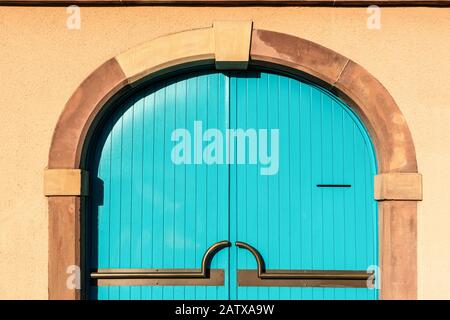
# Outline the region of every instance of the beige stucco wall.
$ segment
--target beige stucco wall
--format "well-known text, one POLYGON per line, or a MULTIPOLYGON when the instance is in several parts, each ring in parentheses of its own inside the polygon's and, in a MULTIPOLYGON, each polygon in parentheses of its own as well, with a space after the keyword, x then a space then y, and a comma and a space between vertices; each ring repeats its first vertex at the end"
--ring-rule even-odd
POLYGON ((383 8, 381 15, 382 30, 368 30, 366 26, 367 14, 365 8, 163 8, 156 7, 112 8, 81 8, 81 30, 68 30, 65 25, 67 16, 65 8, 18 8, 0 7, 0 227, 0 298, 47 299, 47 203, 43 195, 42 178, 53 130, 66 101, 81 81, 102 62, 131 47, 163 34, 212 25, 212 20, 252 19, 255 27, 288 33, 316 42, 338 52, 362 65, 384 84, 399 105, 409 124, 416 147, 419 167, 424 183, 424 201, 419 204, 418 221, 418 298, 450 298, 450 277, 446 276, 450 269, 450 208, 447 202, 450 198, 450 77, 450 9, 414 8, 383 8))

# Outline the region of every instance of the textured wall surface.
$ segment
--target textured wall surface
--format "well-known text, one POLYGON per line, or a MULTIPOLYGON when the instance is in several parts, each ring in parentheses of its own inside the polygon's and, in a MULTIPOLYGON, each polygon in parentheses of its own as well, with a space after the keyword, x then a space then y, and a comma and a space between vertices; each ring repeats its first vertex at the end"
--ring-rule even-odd
POLYGON ((47 202, 43 194, 42 175, 46 164, 52 133, 65 103, 81 81, 101 63, 121 52, 157 36, 188 29, 210 26, 214 20, 241 19, 254 20, 254 27, 292 34, 313 41, 338 52, 360 64, 381 81, 394 98, 408 121, 416 147, 419 169, 423 175, 424 201, 419 203, 418 222, 418 298, 436 299, 450 299, 450 278, 441 276, 450 270, 450 218, 448 182, 450 178, 450 58, 449 54, 450 32, 450 9, 414 8, 383 8, 381 12, 381 30, 368 30, 366 24, 368 15, 365 8, 187 8, 181 7, 81 8, 81 30, 66 29, 66 8, 22 8, 0 7, 0 191, 0 299, 47 299, 47 268, 48 228, 47 202))

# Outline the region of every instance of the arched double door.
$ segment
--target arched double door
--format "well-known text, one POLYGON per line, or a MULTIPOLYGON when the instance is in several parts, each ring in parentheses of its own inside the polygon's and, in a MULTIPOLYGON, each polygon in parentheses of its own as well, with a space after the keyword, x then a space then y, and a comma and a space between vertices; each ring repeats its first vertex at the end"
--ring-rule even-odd
POLYGON ((224 73, 210 71, 185 74, 153 84, 121 103, 101 125, 89 150, 89 169, 92 178, 86 252, 90 277, 88 297, 102 299, 377 299, 379 290, 367 287, 374 279, 368 270, 378 264, 378 223, 376 202, 373 198, 373 178, 376 173, 376 163, 370 139, 360 120, 344 103, 327 91, 306 81, 267 71, 244 71, 224 73))

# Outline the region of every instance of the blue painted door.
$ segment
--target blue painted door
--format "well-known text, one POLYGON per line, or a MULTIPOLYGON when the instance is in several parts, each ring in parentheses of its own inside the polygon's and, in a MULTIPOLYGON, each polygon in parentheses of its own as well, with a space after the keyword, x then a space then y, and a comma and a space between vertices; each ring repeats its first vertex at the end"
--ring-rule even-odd
MULTIPOLYGON (((118 105, 117 109, 103 123, 90 150, 91 195, 89 212, 88 265, 90 269, 113 268, 199 268, 204 253, 213 243, 223 240, 246 242, 257 248, 264 258, 268 269, 339 270, 365 270, 370 266, 377 265, 377 210, 373 195, 373 177, 376 173, 376 164, 370 139, 360 121, 345 104, 329 93, 307 82, 268 72, 249 72, 229 73, 203 72, 180 76, 155 84, 118 105), (181 128, 192 135, 182 141, 174 132, 181 128), (243 134, 244 148, 231 138, 235 132, 243 134), (177 153, 185 162, 174 161, 174 148, 177 144, 184 151, 177 153), (324 187, 320 185, 344 185, 348 187, 324 187)), ((256 269, 255 258, 247 252, 234 246, 217 252, 210 267, 225 270, 224 286, 89 286, 89 297, 97 299, 377 299, 377 290, 357 288, 243 287, 237 284, 237 269, 256 269)))
MULTIPOLYGON (((193 132, 194 121, 202 121, 204 126, 224 130, 228 122, 224 110, 226 98, 225 75, 218 73, 184 75, 152 86, 119 106, 113 115, 107 119, 94 150, 93 173, 94 179, 91 215, 91 268, 147 268, 182 269, 199 268, 204 253, 211 244, 228 239, 228 167, 202 164, 175 165, 171 157, 173 143, 170 135, 177 128, 184 128, 193 132)), ((228 299, 228 280, 225 285, 215 287, 173 286, 137 287, 121 286, 107 286, 91 287, 90 297, 101 299, 228 299)), ((228 268, 228 253, 223 250, 214 257, 211 267, 223 269, 228 268)))
MULTIPOLYGON (((376 163, 371 142, 359 119, 340 101, 333 95, 311 84, 280 75, 263 72, 230 78, 230 92, 231 128, 279 130, 279 159, 276 173, 271 175, 261 175, 261 167, 268 167, 260 161, 257 165, 235 165, 230 167, 230 233, 232 241, 240 241, 250 244, 258 250, 264 259, 267 269, 298 270, 366 270, 377 265, 378 257, 377 242, 377 207, 373 197, 373 177, 376 173, 376 163)), ((379 290, 364 288, 249 287, 233 286, 230 292, 231 299, 377 299, 379 290)), ((231 247, 231 265, 238 269, 256 269, 256 261, 249 251, 231 247)), ((236 283, 235 273, 231 273, 231 283, 236 283)), ((268 150, 277 150, 268 146, 268 150)))

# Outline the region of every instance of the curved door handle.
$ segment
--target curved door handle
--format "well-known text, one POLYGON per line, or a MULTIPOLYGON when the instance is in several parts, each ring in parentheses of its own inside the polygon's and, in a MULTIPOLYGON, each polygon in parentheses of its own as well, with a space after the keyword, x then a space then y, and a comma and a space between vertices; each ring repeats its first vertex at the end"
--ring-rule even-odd
MULTIPOLYGON (((216 278, 221 276, 223 285, 223 270, 210 270, 210 264, 215 254, 223 248, 232 246, 230 242, 226 240, 220 241, 210 246, 203 255, 202 261, 200 269, 100 269, 90 274, 91 278, 98 280, 104 279, 106 280, 147 279, 173 279, 184 280, 201 279, 209 279, 211 271, 215 271, 216 278)), ((178 280, 176 284, 169 281, 164 281, 165 285, 181 285, 178 280)), ((196 281, 190 281, 185 285, 197 285, 196 281)), ((155 282, 156 285, 162 285, 161 282, 155 282)), ((202 282, 200 285, 207 285, 202 282)), ((113 282, 106 282, 108 284, 113 282)))
MULTIPOLYGON (((279 280, 272 285, 281 286, 308 286, 307 280, 313 280, 308 284, 320 284, 317 286, 338 286, 340 287, 345 286, 357 287, 366 286, 368 280, 374 279, 374 273, 369 273, 366 271, 344 270, 273 270, 267 271, 265 265, 264 259, 257 249, 244 242, 236 241, 236 246, 250 251, 255 258, 257 263, 256 275, 258 279, 262 280, 260 286, 271 286, 268 281, 265 283, 263 282, 267 280, 279 280), (306 280, 304 281, 296 282, 294 281, 290 282, 285 280, 306 280), (344 281, 348 282, 346 286, 344 281)), ((250 275, 251 270, 239 270, 245 278, 250 275)), ((243 283, 247 283, 246 279, 239 279, 244 280, 243 283)), ((255 283, 255 281, 250 281, 251 283, 255 283)))
POLYGON ((251 252, 254 257, 255 257, 257 265, 257 272, 258 278, 262 278, 266 273, 264 260, 262 256, 257 249, 248 244, 244 242, 236 241, 235 244, 237 247, 246 249, 251 252))

